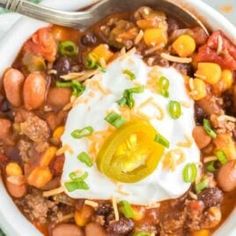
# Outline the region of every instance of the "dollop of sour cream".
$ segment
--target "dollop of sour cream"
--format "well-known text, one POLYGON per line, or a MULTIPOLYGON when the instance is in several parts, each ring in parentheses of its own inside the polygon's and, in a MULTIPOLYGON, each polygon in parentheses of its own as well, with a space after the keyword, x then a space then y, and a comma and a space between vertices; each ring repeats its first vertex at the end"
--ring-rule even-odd
POLYGON ((190 187, 190 183, 185 183, 183 179, 183 169, 189 163, 194 163, 198 164, 200 160, 200 153, 192 137, 192 131, 195 125, 194 116, 194 103, 187 93, 184 78, 177 70, 173 68, 151 67, 147 66, 140 56, 134 53, 118 58, 109 65, 104 73, 100 72, 86 82, 86 90, 81 96, 76 104, 69 113, 66 123, 65 130, 62 140, 63 145, 69 146, 71 150, 66 151, 64 168, 61 181, 63 187, 70 179, 71 173, 76 172, 87 173, 86 182, 88 189, 79 189, 70 192, 65 188, 66 193, 71 197, 77 199, 110 199, 114 197, 119 200, 126 200, 133 204, 143 205, 152 204, 160 201, 179 197, 185 193, 190 187), (170 145, 166 150, 157 167, 151 174, 141 181, 134 183, 118 183, 109 178, 99 171, 95 163, 89 167, 76 158, 80 152, 85 152, 89 155, 91 140, 86 137, 79 139, 73 138, 71 134, 75 129, 83 129, 84 127, 91 126, 95 132, 105 131, 109 128, 110 124, 104 120, 108 112, 113 111, 120 113, 120 107, 117 102, 122 96, 125 89, 133 88, 138 85, 144 86, 144 91, 141 93, 134 94, 135 105, 134 109, 138 110, 148 118, 153 127, 169 141, 170 145), (152 75, 156 70, 159 75, 168 79, 169 83, 169 98, 164 97, 155 91, 152 86, 151 79, 152 75), (178 119, 174 119, 169 115, 167 107, 170 101, 178 101, 181 105, 182 113, 178 119), (124 70, 129 70, 135 75, 135 79, 131 80, 124 74, 124 70))

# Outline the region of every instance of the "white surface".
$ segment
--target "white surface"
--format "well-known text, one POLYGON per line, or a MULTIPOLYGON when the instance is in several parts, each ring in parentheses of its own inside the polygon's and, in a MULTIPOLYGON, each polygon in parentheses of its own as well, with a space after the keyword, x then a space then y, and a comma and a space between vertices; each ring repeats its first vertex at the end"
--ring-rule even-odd
MULTIPOLYGON (((20 17, 13 14, 5 14, 0 17, 0 34, 4 36, 0 41, 0 55, 1 59, 0 68, 0 74, 8 67, 10 66, 20 48, 21 48, 22 44, 33 32, 37 30, 42 23, 31 21, 35 25, 29 29, 25 27, 29 20, 25 19, 22 19, 16 23, 17 18, 20 17), (25 38, 22 38, 23 34, 25 38)), ((16 208, 12 201, 6 192, 2 184, 0 182, 0 194, 1 198, 0 211, 0 225, 7 234, 9 236, 36 236, 41 235, 21 214, 16 208)), ((220 14, 199 0, 178 0, 186 7, 192 9, 200 15, 205 18, 205 19, 213 29, 220 29, 226 32, 232 41, 236 42, 236 31, 233 25, 220 14)), ((52 4, 51 6, 57 6, 61 9, 68 9, 72 10, 81 7, 81 4, 85 5, 91 3, 91 0, 47 0, 43 3, 52 4)), ((219 230, 215 234, 215 236, 235 236, 236 234, 235 224, 236 216, 236 211, 219 230)), ((210 0, 216 8, 219 2, 216 0, 210 0)), ((235 0, 230 1, 235 4, 235 0)), ((225 0, 220 1, 226 2, 225 0)))
POLYGON ((89 185, 89 190, 77 190, 67 194, 74 198, 97 199, 110 199, 114 197, 118 200, 126 200, 133 204, 144 205, 154 204, 159 201, 176 198, 182 196, 189 188, 191 184, 183 182, 182 172, 186 164, 191 163, 199 164, 200 158, 200 153, 192 137, 192 131, 195 126, 194 115, 194 103, 187 93, 184 78, 178 71, 173 68, 158 68, 159 76, 164 76, 168 79, 170 84, 169 91, 169 98, 164 97, 151 90, 147 86, 150 77, 148 75, 153 68, 147 66, 140 56, 132 54, 124 58, 119 58, 110 64, 107 68, 105 73, 100 73, 92 78, 86 85, 86 90, 80 98, 77 104, 69 113, 64 134, 62 140, 64 145, 68 145, 73 149, 73 154, 66 152, 66 157, 62 181, 63 186, 65 182, 70 181, 69 174, 77 171, 88 172, 88 177, 85 182, 89 185), (142 104, 149 99, 152 99, 157 106, 163 111, 163 119, 158 120, 156 115, 158 112, 152 104, 140 110, 148 119, 157 132, 161 133, 170 143, 169 149, 165 149, 165 152, 176 149, 181 150, 186 159, 172 171, 163 169, 163 165, 164 155, 154 172, 141 181, 129 184, 120 183, 119 186, 127 195, 121 194, 117 188, 117 184, 98 170, 95 162, 92 167, 88 167, 77 159, 78 154, 85 152, 91 156, 89 149, 90 143, 88 138, 75 139, 70 134, 75 130, 90 126, 94 127, 94 132, 99 131, 106 131, 110 125, 104 119, 109 112, 114 111, 120 114, 120 109, 117 102, 122 96, 124 90, 135 87, 137 83, 145 87, 144 92, 134 95, 135 102, 134 111, 142 104), (190 105, 188 108, 182 106, 182 114, 179 118, 175 120, 170 117, 167 110, 168 104, 172 100, 183 102, 190 105), (98 81, 109 93, 104 95, 101 91, 94 91, 93 81, 98 81), (177 144, 186 140, 185 136, 190 137, 193 143, 189 148, 181 148, 177 144), (122 73, 127 69, 136 75, 136 79, 132 81, 122 73), (90 95, 95 93, 95 97, 90 95))

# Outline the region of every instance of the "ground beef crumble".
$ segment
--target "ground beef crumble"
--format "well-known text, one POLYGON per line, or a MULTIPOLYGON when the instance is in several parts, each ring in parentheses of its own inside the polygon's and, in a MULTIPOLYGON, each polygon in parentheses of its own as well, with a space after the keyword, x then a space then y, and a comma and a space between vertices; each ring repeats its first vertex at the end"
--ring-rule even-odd
POLYGON ((38 117, 30 113, 29 114, 24 122, 20 123, 20 127, 21 133, 25 135, 31 140, 34 142, 39 143, 47 141, 48 137, 49 139, 50 132, 49 128, 46 122, 38 117))
POLYGON ((19 200, 14 200, 17 205, 28 218, 33 222, 37 221, 41 224, 44 224, 49 222, 53 223, 57 223, 61 221, 62 217, 69 212, 71 212, 73 207, 68 205, 65 205, 58 201, 49 199, 42 196, 42 192, 38 190, 34 189, 32 189, 30 193, 29 193, 23 198, 19 200))

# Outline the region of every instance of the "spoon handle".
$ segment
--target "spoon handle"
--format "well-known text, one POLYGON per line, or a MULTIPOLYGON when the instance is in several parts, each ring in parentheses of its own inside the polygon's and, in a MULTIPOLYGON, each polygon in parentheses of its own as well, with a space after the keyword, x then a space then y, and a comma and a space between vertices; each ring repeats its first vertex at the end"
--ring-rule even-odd
POLYGON ((49 23, 56 24, 69 27, 80 28, 85 28, 86 24, 86 21, 91 18, 91 16, 90 12, 86 11, 80 12, 67 12, 54 9, 42 5, 38 5, 25 0, 0 0, 0 6, 11 11, 20 13, 21 14, 35 19, 44 21, 49 23))

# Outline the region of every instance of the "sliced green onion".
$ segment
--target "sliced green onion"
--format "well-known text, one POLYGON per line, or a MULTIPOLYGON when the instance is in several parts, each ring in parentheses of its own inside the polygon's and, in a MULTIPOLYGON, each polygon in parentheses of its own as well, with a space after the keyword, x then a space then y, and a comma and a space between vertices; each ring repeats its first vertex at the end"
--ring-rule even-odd
POLYGON ((72 192, 79 189, 82 190, 88 190, 89 188, 89 187, 85 181, 84 180, 88 177, 88 173, 86 171, 82 176, 78 176, 78 173, 76 172, 71 172, 69 175, 70 179, 72 180, 64 183, 66 184, 64 184, 68 192, 72 192))
POLYGON ((85 152, 82 152, 78 155, 77 159, 78 157, 78 161, 79 160, 83 163, 89 167, 92 167, 93 166, 93 162, 90 156, 85 152))
POLYGON ((83 175, 80 175, 80 173, 75 171, 76 172, 71 172, 69 175, 70 179, 73 180, 81 181, 86 179, 88 176, 88 172, 84 172, 83 175))
POLYGON ((195 189, 197 194, 201 192, 208 187, 209 183, 208 179, 203 179, 203 180, 195 185, 195 189))
POLYGON ((57 87, 62 88, 71 88, 74 96, 78 97, 79 96, 84 92, 85 88, 86 87, 79 82, 80 81, 73 80, 72 81, 66 82, 61 82, 57 81, 56 84, 57 87))
POLYGON ((223 150, 219 150, 215 152, 215 155, 222 165, 223 165, 227 164, 228 160, 226 155, 224 151, 223 150))
POLYGON ((190 163, 186 165, 183 170, 183 178, 184 182, 189 183, 190 183, 194 182, 197 176, 197 167, 195 163, 190 163))
POLYGON ((88 126, 82 129, 80 129, 74 130, 71 134, 71 136, 76 139, 80 139, 81 138, 86 137, 92 134, 94 130, 91 126, 88 126))
POLYGON ((165 97, 169 97, 169 81, 166 77, 162 76, 158 79, 157 84, 158 88, 158 92, 163 96, 165 97))
POLYGON ((127 76, 130 80, 135 80, 136 79, 136 75, 131 71, 127 69, 126 68, 123 72, 123 74, 127 76))
POLYGON ((124 201, 119 202, 119 207, 120 205, 119 209, 121 213, 122 212, 125 217, 128 218, 134 218, 134 212, 132 207, 129 202, 124 200, 124 201))
POLYGON ((112 112, 108 114, 105 118, 106 121, 113 126, 117 128, 119 128, 126 122, 125 118, 124 118, 120 115, 114 112, 112 112))
POLYGON ((68 182, 65 182, 65 186, 68 192, 72 192, 76 190, 88 190, 89 188, 88 184, 84 181, 72 181, 68 182))
POLYGON ((181 116, 182 112, 181 105, 179 102, 175 101, 170 101, 168 105, 168 111, 172 119, 177 119, 181 116))
POLYGON ((138 87, 135 87, 125 90, 129 93, 140 93, 144 92, 144 86, 136 86, 138 87))
POLYGON ((215 161, 211 161, 207 163, 206 166, 206 170, 209 172, 214 173, 216 170, 215 165, 215 161))
POLYGON ((98 61, 95 55, 92 54, 94 53, 89 53, 86 59, 85 64, 86 68, 91 69, 96 69, 98 66, 98 61))
POLYGON ((162 145, 167 148, 169 148, 170 144, 169 142, 165 137, 158 133, 159 134, 156 134, 154 141, 162 145))
POLYGON ((127 105, 131 110, 134 107, 135 103, 135 101, 133 97, 133 94, 138 93, 142 93, 144 90, 144 86, 138 86, 133 88, 127 89, 125 90, 121 99, 116 102, 121 106, 127 105))
POLYGON ((216 133, 212 128, 209 120, 205 119, 203 119, 203 126, 205 131, 210 137, 215 138, 216 138, 217 134, 216 133))
POLYGON ((59 53, 64 56, 67 56, 72 57, 78 55, 78 47, 74 42, 70 41, 64 41, 60 43, 59 44, 59 53))

